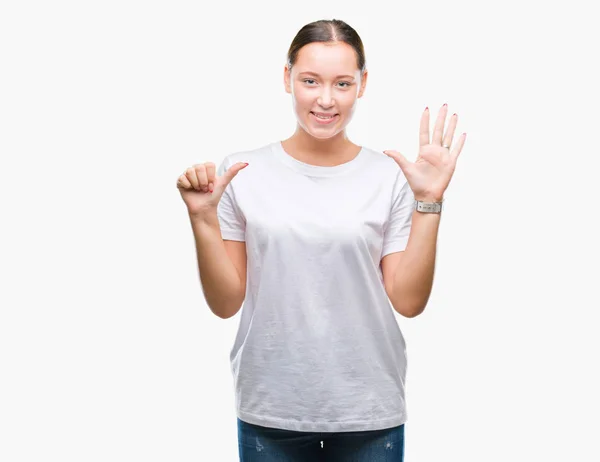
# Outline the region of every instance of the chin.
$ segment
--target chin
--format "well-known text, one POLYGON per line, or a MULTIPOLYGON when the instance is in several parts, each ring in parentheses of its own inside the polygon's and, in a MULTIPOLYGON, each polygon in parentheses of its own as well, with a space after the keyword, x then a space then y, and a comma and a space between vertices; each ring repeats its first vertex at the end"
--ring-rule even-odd
POLYGON ((313 137, 319 139, 329 139, 334 137, 344 130, 347 124, 339 125, 339 123, 334 124, 330 127, 326 126, 321 127, 316 127, 311 124, 310 121, 302 120, 297 120, 304 131, 313 137))
POLYGON ((317 139, 321 139, 323 140, 332 138, 339 134, 342 130, 338 130, 327 133, 314 133, 316 132, 310 130, 306 130, 308 134, 317 139))

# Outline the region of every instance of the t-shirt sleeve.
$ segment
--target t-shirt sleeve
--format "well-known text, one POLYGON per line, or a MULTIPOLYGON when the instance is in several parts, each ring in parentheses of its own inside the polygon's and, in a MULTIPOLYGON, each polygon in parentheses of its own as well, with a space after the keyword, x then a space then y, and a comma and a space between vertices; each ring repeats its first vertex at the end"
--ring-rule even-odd
POLYGON ((410 186, 403 175, 398 175, 394 187, 389 220, 384 232, 382 252, 382 258, 388 254, 405 250, 408 242, 412 221, 412 216, 414 209, 414 196, 410 186))
MULTIPOLYGON (((245 231, 246 225, 245 220, 235 200, 231 182, 226 188, 221 198, 217 207, 217 214, 221 231, 221 235, 224 240, 245 241, 245 231)), ((217 175, 221 177, 230 166, 230 162, 227 156, 217 169, 217 175)))

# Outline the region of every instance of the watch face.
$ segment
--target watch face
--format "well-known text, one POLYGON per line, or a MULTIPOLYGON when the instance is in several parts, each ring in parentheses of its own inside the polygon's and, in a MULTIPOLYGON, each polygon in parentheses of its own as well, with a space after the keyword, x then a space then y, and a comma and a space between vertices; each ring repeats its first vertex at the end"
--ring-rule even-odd
POLYGON ((439 213, 442 209, 442 203, 426 202, 416 201, 416 208, 418 211, 425 212, 439 213))

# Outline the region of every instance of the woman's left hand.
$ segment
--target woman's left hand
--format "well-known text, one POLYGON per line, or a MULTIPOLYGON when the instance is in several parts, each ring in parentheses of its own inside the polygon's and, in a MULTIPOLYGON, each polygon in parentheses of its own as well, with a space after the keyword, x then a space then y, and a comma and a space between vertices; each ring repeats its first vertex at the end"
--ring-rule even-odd
POLYGON ((403 155, 396 151, 390 150, 382 151, 387 155, 395 160, 403 172, 412 190, 416 200, 431 202, 439 202, 443 201, 443 195, 449 184, 455 169, 457 160, 466 139, 466 133, 462 134, 454 148, 450 151, 458 117, 456 113, 451 117, 446 134, 443 137, 443 133, 447 112, 447 107, 445 103, 439 112, 433 133, 433 137, 430 143, 429 122, 429 111, 427 107, 421 117, 419 143, 419 153, 414 163, 408 161, 403 155))

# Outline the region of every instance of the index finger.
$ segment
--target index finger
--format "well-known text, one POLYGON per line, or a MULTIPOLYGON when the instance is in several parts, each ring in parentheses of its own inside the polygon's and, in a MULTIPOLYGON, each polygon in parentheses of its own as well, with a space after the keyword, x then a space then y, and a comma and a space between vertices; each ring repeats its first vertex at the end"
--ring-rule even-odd
POLYGON ((424 146, 430 144, 429 121, 429 111, 428 107, 426 107, 421 118, 420 124, 419 137, 419 145, 424 146))
POLYGON ((215 176, 216 168, 215 164, 211 162, 206 162, 205 165, 207 176, 209 182, 214 181, 215 176))

